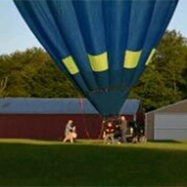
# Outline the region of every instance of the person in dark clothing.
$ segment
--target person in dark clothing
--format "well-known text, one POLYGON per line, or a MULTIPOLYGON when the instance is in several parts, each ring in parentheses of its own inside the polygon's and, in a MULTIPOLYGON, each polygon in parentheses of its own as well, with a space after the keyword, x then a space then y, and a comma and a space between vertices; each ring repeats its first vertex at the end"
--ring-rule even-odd
POLYGON ((112 142, 110 143, 114 143, 114 138, 115 128, 114 124, 110 121, 108 121, 108 123, 107 121, 105 125, 104 136, 104 143, 106 144, 112 142))
POLYGON ((124 115, 123 117, 122 115, 121 120, 120 128, 121 130, 121 142, 123 143, 127 141, 126 139, 127 125, 127 121, 124 115))
POLYGON ((115 132, 114 137, 117 142, 117 143, 121 143, 122 135, 121 129, 120 124, 121 126, 121 120, 118 118, 117 117, 114 121, 115 128, 115 132))

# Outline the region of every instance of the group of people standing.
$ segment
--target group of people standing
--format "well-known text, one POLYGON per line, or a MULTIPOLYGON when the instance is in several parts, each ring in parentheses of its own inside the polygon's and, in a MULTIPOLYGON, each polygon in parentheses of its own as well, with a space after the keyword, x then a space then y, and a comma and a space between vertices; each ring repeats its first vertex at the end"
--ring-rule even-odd
POLYGON ((127 123, 125 116, 120 116, 120 117, 112 119, 107 119, 103 121, 104 130, 103 134, 104 142, 105 144, 109 143, 113 143, 117 142, 118 143, 122 143, 126 142, 127 123))
MULTIPOLYGON (((117 141, 118 143, 122 143, 126 142, 126 141, 127 121, 125 117, 126 116, 121 116, 117 118, 110 118, 103 120, 103 124, 102 124, 104 128, 103 135, 104 143, 113 143, 117 141)), ((66 123, 65 131, 64 135, 65 137, 63 141, 63 142, 67 142, 68 141, 72 143, 74 143, 77 137, 76 126, 74 125, 72 120, 69 120, 67 124, 66 123)))

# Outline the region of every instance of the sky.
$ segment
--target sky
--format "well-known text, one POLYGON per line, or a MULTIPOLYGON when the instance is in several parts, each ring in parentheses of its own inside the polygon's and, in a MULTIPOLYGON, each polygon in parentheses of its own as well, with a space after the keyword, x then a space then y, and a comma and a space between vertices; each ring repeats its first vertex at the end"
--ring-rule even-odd
MULTIPOLYGON (((18 50, 23 51, 27 49, 35 46, 37 47, 41 47, 40 43, 38 41, 32 33, 20 15, 14 4, 12 0, 0 0, 0 55, 5 54, 9 54, 18 50)), ((183 36, 187 38, 187 21, 185 21, 187 18, 187 0, 179 0, 179 3, 171 21, 168 27, 169 30, 175 29, 176 30, 182 34, 183 36)))

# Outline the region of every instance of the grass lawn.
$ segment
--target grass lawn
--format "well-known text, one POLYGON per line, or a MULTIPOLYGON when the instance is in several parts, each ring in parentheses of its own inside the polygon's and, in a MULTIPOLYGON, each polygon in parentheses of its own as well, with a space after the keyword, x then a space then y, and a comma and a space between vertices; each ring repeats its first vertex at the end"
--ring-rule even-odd
POLYGON ((0 139, 0 186, 187 186, 187 142, 151 142, 139 144, 134 144, 130 143, 123 145, 104 145, 100 143, 92 141, 85 141, 74 144, 64 144, 60 142, 28 140, 12 140, 0 139))

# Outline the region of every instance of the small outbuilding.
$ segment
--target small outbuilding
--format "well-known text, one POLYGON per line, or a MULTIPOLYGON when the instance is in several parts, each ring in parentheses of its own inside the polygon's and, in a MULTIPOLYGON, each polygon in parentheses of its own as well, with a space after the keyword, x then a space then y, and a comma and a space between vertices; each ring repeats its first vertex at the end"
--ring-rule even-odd
POLYGON ((145 133, 148 140, 187 140, 187 100, 183 100, 183 101, 178 102, 156 110, 146 113, 145 122, 145 133))
MULTIPOLYGON (((43 139, 53 139, 55 140, 64 138, 64 132, 65 126, 69 119, 73 120, 77 130, 78 138, 83 139, 89 138, 90 139, 96 139, 102 137, 102 117, 87 99, 78 99, 74 98, 68 99, 47 99, 25 98, 7 98, 3 99, 0 99, 0 138, 20 138, 43 139)), ((125 102, 120 112, 120 115, 125 115, 128 121, 139 121, 140 123, 144 123, 144 116, 140 100, 132 99, 125 102)))

